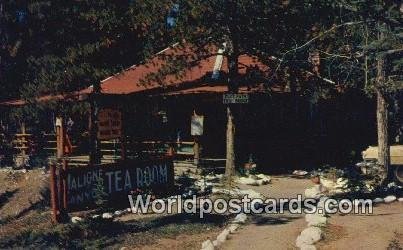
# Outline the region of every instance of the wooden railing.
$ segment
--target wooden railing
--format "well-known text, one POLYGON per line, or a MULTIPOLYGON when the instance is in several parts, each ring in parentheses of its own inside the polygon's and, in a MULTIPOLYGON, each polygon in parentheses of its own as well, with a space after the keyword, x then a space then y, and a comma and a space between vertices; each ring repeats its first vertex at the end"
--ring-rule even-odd
POLYGON ((178 141, 128 141, 126 144, 127 154, 130 155, 140 154, 155 155, 159 155, 172 154, 176 158, 194 158, 194 149, 193 151, 194 142, 184 141, 176 142, 178 141), (168 151, 173 150, 170 152, 168 151))
POLYGON ((23 155, 24 156, 28 154, 31 150, 33 145, 32 134, 22 133, 18 133, 20 134, 15 134, 14 140, 12 141, 13 145, 13 148, 17 151, 19 155, 23 155))
MULTIPOLYGON (((190 141, 178 141, 148 140, 140 141, 131 139, 126 137, 123 145, 121 139, 101 140, 99 149, 102 155, 101 162, 104 163, 114 163, 123 157, 127 158, 148 157, 167 155, 171 155, 174 159, 179 160, 193 161, 195 156, 194 151, 194 142, 190 141)), ((14 135, 13 145, 18 155, 27 155, 33 152, 31 147, 37 144, 41 146, 34 152, 39 154, 46 155, 51 159, 56 159, 57 143, 56 134, 52 133, 46 133, 35 138, 41 141, 35 141, 32 134, 24 133, 14 135)), ((85 148, 79 149, 74 144, 72 153, 64 155, 68 157, 71 165, 81 166, 89 163, 89 156, 85 148)))

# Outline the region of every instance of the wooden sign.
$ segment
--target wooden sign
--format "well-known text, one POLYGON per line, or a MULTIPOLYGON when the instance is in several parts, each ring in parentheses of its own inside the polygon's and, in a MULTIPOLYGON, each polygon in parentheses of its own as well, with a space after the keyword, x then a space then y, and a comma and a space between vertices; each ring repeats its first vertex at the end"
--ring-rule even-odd
POLYGON ((120 111, 112 109, 101 109, 98 115, 98 139, 103 140, 107 140, 120 138, 122 135, 121 130, 122 132, 122 116, 120 111))
POLYGON ((203 130, 204 116, 201 116, 194 114, 191 119, 191 135, 194 136, 199 136, 203 135, 203 130))
POLYGON ((249 95, 247 94, 224 94, 223 97, 223 103, 226 104, 245 104, 249 102, 249 95))
POLYGON ((146 191, 151 191, 155 194, 166 192, 172 188, 174 184, 174 170, 172 158, 161 158, 146 161, 134 160, 130 160, 116 164, 110 164, 98 166, 92 166, 77 168, 73 168, 67 169, 64 175, 67 191, 66 193, 67 207, 69 211, 75 210, 79 210, 84 208, 93 206, 100 188, 107 195, 110 202, 118 202, 123 204, 126 202, 129 206, 127 196, 132 191, 138 189, 146 191))

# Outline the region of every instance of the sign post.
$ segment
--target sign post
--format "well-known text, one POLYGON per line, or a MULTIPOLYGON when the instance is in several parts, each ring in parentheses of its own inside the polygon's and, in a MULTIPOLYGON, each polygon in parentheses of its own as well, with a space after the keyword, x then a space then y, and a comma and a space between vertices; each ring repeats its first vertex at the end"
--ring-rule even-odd
POLYGON ((194 148, 193 146, 194 154, 194 165, 198 166, 199 165, 200 153, 199 137, 195 136, 194 137, 194 148))
POLYGON ((193 149, 194 153, 194 165, 198 166, 200 157, 200 136, 204 135, 203 134, 204 116, 197 115, 195 111, 194 112, 191 119, 191 134, 193 137, 194 141, 194 145, 193 149))
POLYGON ((249 103, 249 95, 247 94, 237 94, 225 93, 227 94, 223 94, 223 104, 245 104, 249 103))
POLYGON ((56 128, 56 134, 57 148, 57 152, 56 154, 58 159, 62 158, 64 155, 64 131, 63 122, 63 118, 59 116, 59 117, 56 118, 56 124, 55 122, 56 128))
POLYGON ((61 174, 62 190, 62 203, 63 213, 66 213, 68 208, 67 191, 68 186, 67 185, 66 175, 67 171, 68 163, 66 159, 63 159, 62 164, 61 174))
POLYGON ((50 166, 50 188, 51 200, 52 216, 52 220, 54 223, 58 223, 60 220, 59 221, 60 216, 58 194, 57 188, 56 171, 56 167, 53 162, 50 166))
POLYGON ((109 109, 101 109, 98 115, 98 135, 97 135, 99 140, 105 140, 116 139, 121 138, 122 134, 122 116, 120 111, 119 110, 109 109))

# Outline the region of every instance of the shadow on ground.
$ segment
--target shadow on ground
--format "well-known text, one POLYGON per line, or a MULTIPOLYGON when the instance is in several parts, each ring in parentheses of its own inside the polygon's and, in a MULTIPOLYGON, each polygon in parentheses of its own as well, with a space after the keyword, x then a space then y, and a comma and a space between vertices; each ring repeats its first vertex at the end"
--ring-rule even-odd
POLYGON ((74 224, 61 224, 45 230, 25 230, 19 234, 4 238, 0 238, 0 248, 22 248, 26 247, 35 248, 53 248, 53 247, 70 249, 103 248, 118 244, 128 244, 141 246, 147 244, 153 244, 159 238, 169 238, 174 237, 180 234, 198 234, 215 227, 222 227, 229 217, 222 215, 206 214, 204 218, 200 218, 198 214, 174 214, 163 217, 137 219, 123 222, 103 219, 88 219, 80 223, 74 224))
POLYGON ((20 189, 15 189, 11 191, 7 191, 1 194, 0 195, 0 210, 9 200, 9 199, 13 197, 19 190, 20 189))
POLYGON ((253 215, 251 218, 251 223, 255 224, 259 226, 271 225, 275 225, 286 224, 291 222, 296 219, 298 219, 298 217, 286 216, 269 216, 264 214, 262 215, 253 215))

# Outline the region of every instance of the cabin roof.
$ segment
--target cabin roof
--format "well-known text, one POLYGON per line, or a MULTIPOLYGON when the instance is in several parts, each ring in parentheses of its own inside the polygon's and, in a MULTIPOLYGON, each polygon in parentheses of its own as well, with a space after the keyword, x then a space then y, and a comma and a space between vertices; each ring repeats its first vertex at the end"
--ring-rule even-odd
MULTIPOLYGON (((209 46, 202 49, 200 53, 196 52, 196 48, 188 45, 183 46, 176 44, 167 48, 156 54, 151 58, 143 63, 132 66, 120 72, 105 79, 100 82, 100 90, 102 94, 123 95, 142 93, 160 94, 164 95, 185 94, 212 93, 222 93, 227 92, 225 77, 219 77, 228 73, 228 63, 226 58, 223 54, 223 50, 215 46, 209 46), (166 74, 162 76, 156 76, 159 71, 166 71, 169 67, 168 61, 177 59, 180 58, 180 63, 185 63, 185 67, 179 73, 175 72, 166 74)), ((270 74, 270 69, 255 56, 244 54, 239 56, 238 69, 240 76, 244 78, 240 83, 246 83, 245 77, 252 71, 257 71, 266 76, 270 74)), ((80 99, 80 96, 93 92, 93 85, 82 90, 64 95, 47 96, 39 97, 37 101, 47 101, 52 99, 75 100, 80 99)), ((252 87, 245 84, 240 86, 240 92, 244 93, 249 92, 265 91, 262 81, 254 83, 252 87)), ((3 105, 25 105, 25 100, 13 100, 0 103, 3 105)), ((275 87, 271 90, 280 90, 275 87)))

